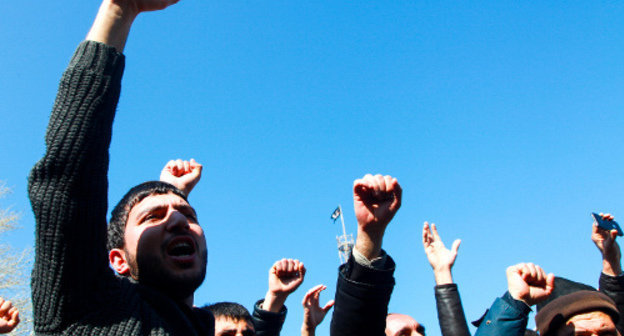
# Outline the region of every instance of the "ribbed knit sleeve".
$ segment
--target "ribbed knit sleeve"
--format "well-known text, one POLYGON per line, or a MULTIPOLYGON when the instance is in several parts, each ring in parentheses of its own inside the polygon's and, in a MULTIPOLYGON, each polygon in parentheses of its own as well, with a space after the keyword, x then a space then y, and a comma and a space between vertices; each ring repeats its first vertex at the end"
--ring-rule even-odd
POLYGON ((94 308, 101 296, 107 294, 102 290, 107 282, 113 279, 112 271, 108 268, 107 253, 105 245, 106 231, 108 150, 110 144, 113 120, 119 96, 124 64, 124 56, 113 48, 97 42, 87 41, 80 44, 62 77, 46 133, 46 151, 44 156, 32 169, 29 179, 29 195, 36 221, 36 253, 32 279, 32 294, 34 313, 35 331, 39 333, 51 333, 58 332, 94 308))

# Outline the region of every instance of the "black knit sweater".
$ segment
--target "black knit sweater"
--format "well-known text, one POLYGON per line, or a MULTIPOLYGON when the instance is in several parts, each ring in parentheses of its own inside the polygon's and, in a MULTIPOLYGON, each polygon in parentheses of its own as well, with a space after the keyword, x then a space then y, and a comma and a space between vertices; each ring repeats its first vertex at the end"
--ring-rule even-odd
POLYGON ((100 43, 87 41, 80 44, 62 78, 47 130, 45 156, 34 166, 29 179, 29 194, 36 220, 36 256, 32 279, 32 292, 35 332, 43 335, 214 335, 214 321, 210 313, 177 303, 160 293, 125 278, 117 277, 109 267, 106 246, 107 176, 112 125, 119 96, 124 65, 124 56, 113 48, 100 43))

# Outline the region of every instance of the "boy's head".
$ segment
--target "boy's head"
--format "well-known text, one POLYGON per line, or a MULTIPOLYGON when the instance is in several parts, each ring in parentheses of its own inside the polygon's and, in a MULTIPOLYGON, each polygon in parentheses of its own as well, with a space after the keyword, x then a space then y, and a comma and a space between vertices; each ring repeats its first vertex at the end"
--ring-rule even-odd
POLYGON ((114 208, 108 230, 107 246, 109 251, 109 262, 120 275, 129 276, 143 284, 153 287, 178 300, 187 300, 204 280, 207 260, 207 251, 204 233, 197 220, 197 215, 186 199, 186 195, 174 186, 161 181, 151 181, 139 185, 131 189, 114 208))
POLYGON ((215 336, 253 336, 256 334, 251 316, 248 310, 240 304, 231 302, 221 302, 203 307, 214 314, 215 322, 215 336))

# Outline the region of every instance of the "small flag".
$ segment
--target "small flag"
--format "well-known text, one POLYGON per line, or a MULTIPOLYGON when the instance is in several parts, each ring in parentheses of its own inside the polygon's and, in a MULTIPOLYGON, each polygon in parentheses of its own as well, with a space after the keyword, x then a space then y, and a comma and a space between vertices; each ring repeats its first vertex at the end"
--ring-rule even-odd
POLYGON ((339 218, 341 214, 341 210, 340 207, 337 207, 331 215, 331 219, 333 219, 335 221, 339 218))

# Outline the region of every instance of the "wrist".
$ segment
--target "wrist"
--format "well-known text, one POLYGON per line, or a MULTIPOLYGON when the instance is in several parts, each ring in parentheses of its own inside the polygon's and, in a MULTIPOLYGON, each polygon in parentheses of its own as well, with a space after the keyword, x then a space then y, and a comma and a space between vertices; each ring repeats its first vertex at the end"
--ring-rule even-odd
POLYGON ((270 290, 266 293, 264 301, 261 306, 262 309, 268 311, 278 313, 276 312, 280 312, 289 294, 277 293, 273 292, 270 290))
POLYGON ((380 256, 384 232, 374 232, 363 230, 359 227, 356 240, 355 247, 358 251, 360 253, 369 260, 372 260, 380 256))
POLYGON ((434 276, 436 284, 437 285, 441 285, 453 283, 452 273, 450 268, 445 268, 443 269, 437 269, 439 270, 434 269, 434 276))
POLYGON ((603 267, 602 272, 610 276, 617 276, 621 274, 622 272, 621 265, 619 261, 619 260, 616 262, 605 259, 603 259, 603 267))
POLYGON ((315 329, 317 328, 313 327, 307 326, 304 324, 301 329, 301 335, 304 336, 315 336, 315 329))

